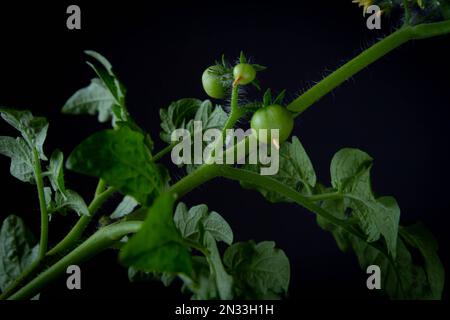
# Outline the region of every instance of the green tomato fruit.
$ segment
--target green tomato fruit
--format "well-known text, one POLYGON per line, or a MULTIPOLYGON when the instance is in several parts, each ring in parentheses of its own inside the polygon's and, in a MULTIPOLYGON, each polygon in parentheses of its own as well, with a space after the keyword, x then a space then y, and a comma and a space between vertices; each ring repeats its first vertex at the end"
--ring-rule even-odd
POLYGON ((250 83, 254 80, 256 76, 256 72, 253 66, 249 64, 245 63, 240 63, 235 66, 233 70, 233 74, 235 81, 236 85, 237 84, 245 85, 250 83))
POLYGON ((223 99, 226 95, 226 89, 217 72, 218 67, 214 65, 209 67, 203 72, 202 77, 202 84, 205 91, 210 97, 217 99, 223 99))
POLYGON ((259 129, 264 129, 269 130, 267 133, 267 140, 262 142, 269 144, 272 140, 270 133, 270 129, 279 129, 279 144, 287 140, 293 130, 294 122, 292 114, 285 108, 279 105, 270 105, 256 111, 253 115, 251 119, 251 128, 255 130, 256 137, 260 140, 259 133, 259 129))

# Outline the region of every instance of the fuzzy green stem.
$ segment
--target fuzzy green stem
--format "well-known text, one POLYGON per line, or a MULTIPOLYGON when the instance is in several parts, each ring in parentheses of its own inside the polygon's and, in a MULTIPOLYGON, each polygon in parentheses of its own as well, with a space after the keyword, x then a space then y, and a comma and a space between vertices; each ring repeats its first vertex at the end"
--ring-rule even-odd
POLYGON ((45 271, 40 274, 25 286, 15 293, 8 299, 17 300, 29 299, 39 293, 46 284, 54 280, 66 272, 67 267, 70 265, 79 264, 100 252, 108 248, 128 234, 137 232, 140 229, 142 222, 138 221, 128 221, 107 226, 99 230, 84 242, 45 271))
POLYGON ((67 235, 54 247, 48 252, 47 256, 53 256, 62 253, 72 248, 81 237, 83 233, 91 221, 97 211, 104 203, 115 191, 115 189, 110 187, 101 193, 95 196, 88 208, 89 210, 89 216, 85 215, 81 216, 79 220, 67 235))
POLYGON ((164 148, 152 157, 152 161, 155 162, 159 161, 162 157, 171 151, 176 144, 170 144, 164 148))
POLYGON ((212 165, 204 164, 196 169, 195 171, 188 175, 183 178, 176 183, 172 185, 169 191, 174 193, 177 195, 178 199, 198 186, 216 177, 218 173, 217 169, 218 165, 212 165))
POLYGON ((406 42, 413 39, 422 39, 445 34, 450 33, 450 20, 441 22, 417 25, 418 26, 406 26, 398 30, 372 46, 342 66, 290 103, 287 108, 298 116, 314 103, 361 70, 382 57, 389 52, 406 42))
POLYGON ((43 259, 47 251, 48 241, 48 217, 47 208, 44 191, 44 184, 43 182, 41 165, 39 157, 37 150, 33 149, 34 165, 34 170, 36 183, 38 194, 40 208, 41 218, 41 229, 39 247, 39 251, 37 260, 39 261, 43 259))

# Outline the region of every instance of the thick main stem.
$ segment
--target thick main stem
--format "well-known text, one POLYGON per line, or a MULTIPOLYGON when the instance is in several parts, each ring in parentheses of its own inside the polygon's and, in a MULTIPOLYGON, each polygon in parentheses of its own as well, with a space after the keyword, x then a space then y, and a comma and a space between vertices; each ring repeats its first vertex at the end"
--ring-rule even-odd
POLYGON ((406 42, 413 39, 421 39, 450 33, 450 20, 441 22, 418 25, 413 27, 407 26, 400 29, 373 45, 326 77, 289 104, 287 108, 298 115, 304 111, 321 98, 330 92, 345 81, 369 65, 382 57, 389 52, 406 42))
POLYGON ((10 297, 11 300, 17 300, 28 299, 38 294, 45 285, 65 273, 68 266, 70 265, 79 264, 98 253, 108 248, 123 237, 128 234, 137 232, 141 226, 142 222, 138 221, 128 221, 115 224, 102 228, 94 234, 79 246, 34 279, 10 297))

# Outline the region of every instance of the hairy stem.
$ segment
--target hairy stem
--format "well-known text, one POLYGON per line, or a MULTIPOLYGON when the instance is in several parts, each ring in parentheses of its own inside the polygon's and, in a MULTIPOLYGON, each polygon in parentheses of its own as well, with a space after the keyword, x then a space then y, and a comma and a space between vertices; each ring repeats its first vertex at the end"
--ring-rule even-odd
POLYGON ((47 256, 53 256, 62 253, 72 248, 81 237, 83 233, 91 221, 97 211, 104 203, 115 192, 115 188, 110 187, 102 192, 96 195, 88 207, 89 211, 89 216, 84 215, 80 217, 78 221, 68 234, 54 247, 48 252, 47 256))
POLYGON ((164 148, 156 154, 153 156, 152 161, 155 162, 159 161, 162 157, 171 151, 175 145, 176 144, 172 144, 174 143, 170 144, 164 148))
POLYGON ((39 157, 37 150, 33 149, 34 165, 34 170, 36 183, 38 194, 40 208, 41 218, 41 227, 39 247, 39 251, 37 260, 39 261, 43 259, 47 251, 48 241, 48 220, 47 206, 45 198, 44 189, 44 184, 43 182, 41 165, 39 157))
POLYGON ((102 251, 112 246, 117 241, 128 234, 137 232, 140 229, 142 222, 138 221, 128 221, 110 225, 101 229, 95 233, 79 246, 49 268, 40 274, 25 286, 15 293, 8 299, 15 300, 29 299, 39 293, 42 288, 48 283, 54 280, 66 272, 67 267, 70 265, 79 264, 102 251))
POLYGON ((321 81, 308 90, 289 104, 287 108, 298 116, 314 103, 361 70, 382 57, 389 52, 406 42, 413 39, 421 39, 450 33, 450 20, 441 22, 424 24, 413 26, 406 26, 400 29, 373 45, 326 77, 321 81))

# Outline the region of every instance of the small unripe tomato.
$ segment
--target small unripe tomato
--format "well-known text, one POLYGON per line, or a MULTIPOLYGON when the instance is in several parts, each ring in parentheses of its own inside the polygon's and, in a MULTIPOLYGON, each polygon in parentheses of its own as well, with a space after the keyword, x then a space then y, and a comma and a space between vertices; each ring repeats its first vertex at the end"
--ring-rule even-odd
POLYGON ((226 89, 218 73, 218 66, 209 66, 203 73, 202 76, 202 84, 205 91, 210 97, 217 99, 223 99, 226 95, 226 89))
POLYGON ((279 105, 274 105, 270 105, 257 110, 253 115, 251 119, 251 128, 255 130, 256 137, 260 140, 259 131, 260 129, 264 129, 268 130, 267 135, 267 140, 262 142, 269 144, 272 142, 272 138, 270 132, 271 129, 279 129, 279 139, 278 143, 280 144, 286 140, 290 135, 293 129, 294 124, 293 115, 285 108, 279 105))
POLYGON ((245 63, 240 63, 235 66, 233 70, 233 75, 235 80, 235 84, 238 84, 245 85, 250 83, 255 79, 256 75, 256 71, 252 65, 245 63))

